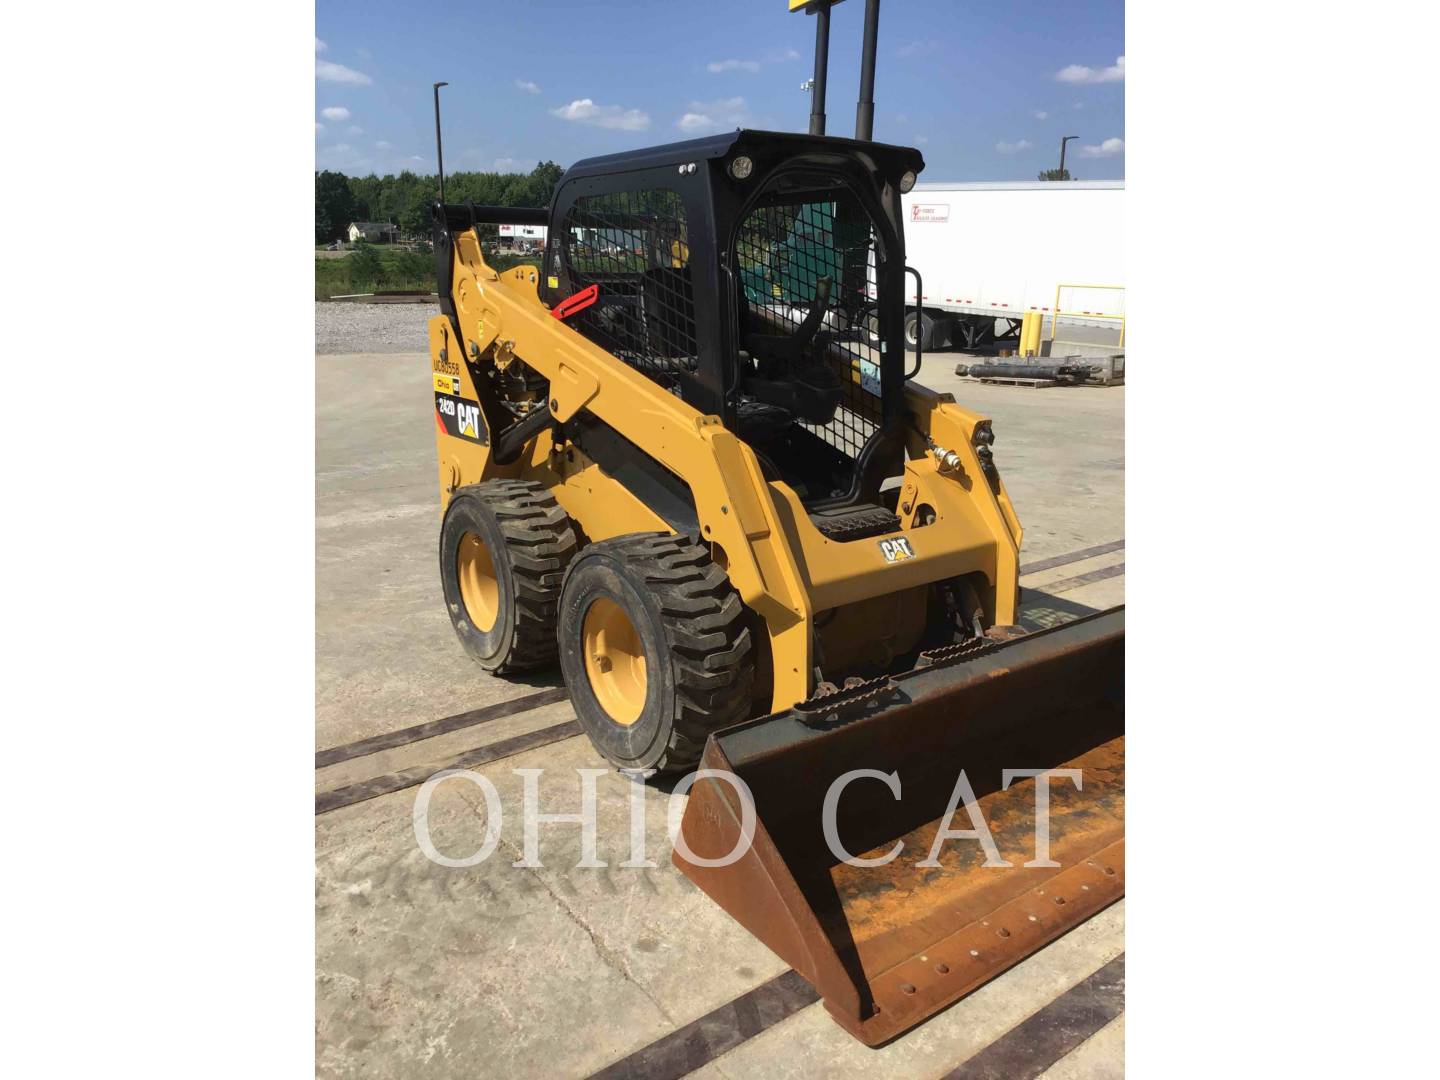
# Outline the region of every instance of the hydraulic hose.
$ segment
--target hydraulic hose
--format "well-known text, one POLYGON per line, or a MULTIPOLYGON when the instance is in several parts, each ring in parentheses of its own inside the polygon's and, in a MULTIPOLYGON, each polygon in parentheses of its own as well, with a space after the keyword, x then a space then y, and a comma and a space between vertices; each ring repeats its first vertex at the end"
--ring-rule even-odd
POLYGON ((492 459, 498 465, 508 465, 518 460, 526 445, 533 438, 551 422, 552 418, 548 405, 541 405, 515 424, 509 427, 494 440, 492 459))

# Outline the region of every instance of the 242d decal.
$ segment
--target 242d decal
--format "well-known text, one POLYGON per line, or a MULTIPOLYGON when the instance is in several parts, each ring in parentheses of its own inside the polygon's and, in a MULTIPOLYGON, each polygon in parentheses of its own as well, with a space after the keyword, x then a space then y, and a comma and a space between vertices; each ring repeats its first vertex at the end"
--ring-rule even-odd
POLYGON ((436 392, 435 399, 437 422, 445 433, 483 445, 487 444, 486 432, 478 404, 452 395, 436 392))

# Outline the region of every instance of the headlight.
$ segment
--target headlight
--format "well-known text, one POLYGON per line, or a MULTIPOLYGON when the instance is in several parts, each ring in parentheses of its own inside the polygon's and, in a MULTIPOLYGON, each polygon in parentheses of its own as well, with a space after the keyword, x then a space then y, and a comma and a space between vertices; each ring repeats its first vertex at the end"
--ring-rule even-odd
POLYGON ((745 180, 750 176, 753 170, 753 161, 747 156, 742 155, 733 158, 729 165, 729 171, 732 177, 738 180, 745 180))
POLYGON ((908 170, 900 178, 899 185, 899 189, 902 194, 909 193, 913 188, 916 182, 917 177, 914 171, 908 170))
POLYGON ((993 445, 995 440, 990 420, 977 422, 973 431, 972 442, 977 447, 987 447, 993 445))

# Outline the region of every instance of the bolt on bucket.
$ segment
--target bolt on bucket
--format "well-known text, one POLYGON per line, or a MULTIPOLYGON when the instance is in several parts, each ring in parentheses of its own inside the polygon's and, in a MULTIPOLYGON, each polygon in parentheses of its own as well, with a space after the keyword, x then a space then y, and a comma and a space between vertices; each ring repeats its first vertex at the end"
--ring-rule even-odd
POLYGON ((711 734, 681 825, 674 863, 732 916, 813 984, 838 1022, 867 1045, 880 1045, 963 996, 1124 895, 1123 607, 1054 628, 1004 641, 948 647, 923 655, 912 671, 809 700, 790 710, 711 734))

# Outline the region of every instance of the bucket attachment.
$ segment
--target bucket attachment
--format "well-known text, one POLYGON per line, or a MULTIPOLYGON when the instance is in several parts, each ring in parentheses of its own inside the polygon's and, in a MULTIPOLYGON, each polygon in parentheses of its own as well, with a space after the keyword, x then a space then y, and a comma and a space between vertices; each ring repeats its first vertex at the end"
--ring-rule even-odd
POLYGON ((684 815, 674 863, 724 909, 814 985, 837 1022, 865 1043, 878 1046, 962 997, 1123 895, 1123 607, 1054 628, 1002 641, 952 646, 923 655, 910 672, 861 684, 710 735, 700 769, 735 773, 753 798, 752 843, 742 846, 747 807, 734 783, 700 773, 684 815), (850 770, 875 770, 887 776, 861 775, 830 796, 835 839, 852 858, 881 859, 903 840, 898 856, 883 865, 856 866, 831 850, 823 821, 832 782, 850 770), (1037 783, 1033 777, 1003 777, 1003 770, 1081 769, 1080 776, 1048 774, 1048 854, 1037 850, 1037 783), (740 843, 744 853, 728 866, 703 865, 730 855, 740 843), (931 855, 941 828, 948 832, 931 855))

